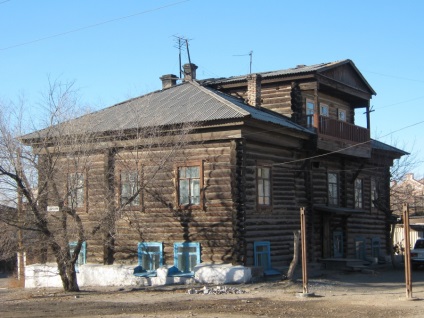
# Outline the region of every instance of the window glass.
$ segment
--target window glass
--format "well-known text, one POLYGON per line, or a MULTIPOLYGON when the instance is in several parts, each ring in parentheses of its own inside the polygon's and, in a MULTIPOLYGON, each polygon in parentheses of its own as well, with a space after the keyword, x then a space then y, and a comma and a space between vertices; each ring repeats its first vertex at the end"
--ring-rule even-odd
POLYGON ((271 179, 270 181, 271 173, 271 168, 267 167, 258 167, 257 170, 257 188, 258 204, 261 205, 270 205, 271 203, 271 179))
POLYGON ((313 125, 313 121, 314 107, 314 103, 312 101, 308 100, 306 102, 306 109, 307 123, 307 127, 312 127, 313 125))
POLYGON ((363 206, 363 186, 362 179, 356 179, 354 184, 355 190, 355 208, 362 208, 363 206))
POLYGON ((328 105, 324 104, 320 104, 320 113, 323 117, 324 116, 328 117, 329 115, 329 109, 328 105))
POLYGON ((200 166, 191 166, 187 167, 182 167, 178 168, 178 173, 179 179, 178 183, 179 189, 179 205, 200 205, 201 180, 200 177, 200 166))
POLYGON ((200 243, 194 242, 185 242, 183 243, 174 243, 174 264, 178 269, 182 273, 189 273, 193 272, 195 266, 200 263, 200 243))
POLYGON ((346 121, 346 111, 344 110, 339 109, 338 112, 338 116, 340 121, 346 121))
POLYGON ((338 175, 335 173, 328 173, 328 203, 331 205, 338 205, 338 175))
POLYGON ((263 267, 265 270, 271 268, 270 253, 270 242, 266 241, 261 241, 263 242, 254 242, 254 254, 255 266, 263 267))
POLYGON ((127 171, 125 172, 121 172, 121 198, 120 196, 121 205, 126 205, 135 206, 140 204, 139 183, 139 176, 137 171, 127 171), (132 197, 137 194, 135 198, 132 197))
POLYGON ((84 173, 80 173, 76 172, 78 173, 70 173, 68 176, 68 204, 72 209, 85 206, 84 205, 84 173))
MULTIPOLYGON (((81 247, 80 252, 78 256, 77 262, 75 264, 75 268, 78 273, 79 269, 78 267, 81 265, 86 264, 86 242, 83 242, 81 247)), ((69 242, 69 246, 70 254, 73 255, 74 253, 75 248, 77 244, 77 242, 73 241, 74 242, 69 242)))
POLYGON ((139 242, 138 245, 138 251, 139 265, 142 267, 143 271, 156 271, 159 267, 163 265, 162 243, 158 242, 139 242))

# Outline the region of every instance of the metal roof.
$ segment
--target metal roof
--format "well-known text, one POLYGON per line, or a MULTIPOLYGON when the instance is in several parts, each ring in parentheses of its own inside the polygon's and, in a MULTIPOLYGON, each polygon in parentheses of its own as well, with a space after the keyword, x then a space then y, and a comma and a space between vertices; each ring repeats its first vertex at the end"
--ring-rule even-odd
POLYGON ((399 155, 399 157, 405 155, 409 155, 409 153, 397 148, 384 143, 373 139, 371 141, 371 145, 372 149, 373 149, 392 152, 400 154, 399 155))
MULTIPOLYGON (((321 71, 328 68, 347 63, 352 63, 351 60, 345 60, 337 61, 333 62, 323 63, 312 65, 306 66, 308 65, 299 65, 293 68, 286 69, 274 71, 264 72, 254 73, 259 74, 264 78, 269 78, 273 77, 293 75, 297 75, 316 72, 317 71, 321 71)), ((228 83, 246 80, 246 75, 239 76, 234 76, 226 78, 216 78, 206 79, 201 82, 207 84, 211 84, 228 83)))
MULTIPOLYGON (((158 91, 120 103, 96 112, 91 113, 60 125, 68 128, 67 133, 100 133, 151 127, 210 122, 221 120, 242 119, 251 118, 308 133, 311 132, 301 126, 294 123, 287 117, 247 105, 238 99, 213 89, 204 87, 195 82, 186 82, 166 89, 158 91)), ((50 132, 46 129, 23 136, 23 139, 39 138, 50 132)))

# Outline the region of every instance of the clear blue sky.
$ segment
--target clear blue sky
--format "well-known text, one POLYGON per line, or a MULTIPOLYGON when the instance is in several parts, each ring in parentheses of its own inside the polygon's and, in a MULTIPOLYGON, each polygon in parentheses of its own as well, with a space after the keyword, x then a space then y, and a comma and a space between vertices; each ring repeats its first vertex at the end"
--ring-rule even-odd
MULTIPOLYGON (((225 0, 159 0, 153 1, 119 0, 7 0, 0 0, 0 100, 15 100, 24 93, 29 107, 40 102, 40 93, 46 90, 48 76, 66 81, 75 80, 84 103, 98 109, 161 88, 159 77, 164 74, 178 74, 178 55, 174 35, 179 35, 190 39, 191 61, 198 65, 198 78, 240 75, 249 73, 249 56, 239 56, 253 51, 253 72, 269 71, 293 67, 299 64, 314 64, 351 58, 377 93, 371 103, 376 111, 371 114, 372 137, 417 154, 417 160, 424 160, 424 141, 422 137, 424 116, 424 71, 424 1, 417 0, 405 1, 343 1, 225 0)), ((424 175, 424 163, 414 170, 418 177, 424 175)), ((184 53, 183 63, 187 61, 184 53)))

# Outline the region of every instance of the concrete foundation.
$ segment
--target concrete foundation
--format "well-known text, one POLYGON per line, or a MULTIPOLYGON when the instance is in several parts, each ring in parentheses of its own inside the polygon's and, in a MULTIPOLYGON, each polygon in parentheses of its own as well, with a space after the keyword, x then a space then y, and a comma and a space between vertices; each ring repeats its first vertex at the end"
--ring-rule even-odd
MULTIPOLYGON (((192 284, 196 283, 207 284, 221 284, 244 283, 251 282, 252 276, 251 269, 243 266, 233 266, 229 264, 200 264, 195 267, 193 276, 182 275, 184 276, 173 275, 173 266, 169 267, 165 266, 158 269, 155 277, 139 277, 134 275, 134 266, 124 265, 103 265, 85 264, 78 267, 77 280, 80 287, 90 286, 95 287, 106 286, 110 287, 141 286, 159 286, 177 284, 192 284)), ((57 265, 53 263, 48 264, 41 264, 27 265, 25 268, 25 288, 62 288, 62 283, 58 274, 57 265)))

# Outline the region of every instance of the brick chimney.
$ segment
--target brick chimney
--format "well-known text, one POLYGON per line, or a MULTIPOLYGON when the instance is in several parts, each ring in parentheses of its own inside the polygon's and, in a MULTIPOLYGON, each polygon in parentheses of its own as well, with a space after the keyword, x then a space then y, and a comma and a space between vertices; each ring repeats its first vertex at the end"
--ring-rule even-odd
POLYGON ((184 81, 191 81, 196 79, 196 69, 198 68, 195 64, 191 63, 192 64, 188 63, 183 65, 184 75, 184 81))
POLYGON ((176 85, 176 82, 178 78, 176 75, 172 74, 167 74, 160 77, 160 79, 162 82, 162 89, 170 88, 171 87, 176 85))
POLYGON ((247 78, 247 104, 259 108, 261 104, 261 75, 257 74, 250 74, 247 78))

